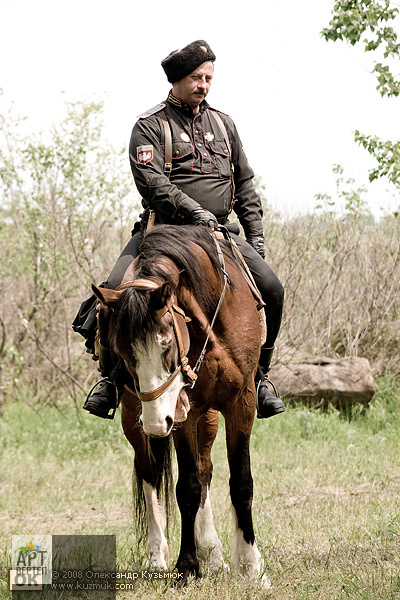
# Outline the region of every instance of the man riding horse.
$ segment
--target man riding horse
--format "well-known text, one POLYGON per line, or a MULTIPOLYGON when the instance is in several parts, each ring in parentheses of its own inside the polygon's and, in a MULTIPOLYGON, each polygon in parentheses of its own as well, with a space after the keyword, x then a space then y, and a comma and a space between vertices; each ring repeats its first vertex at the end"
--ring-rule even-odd
MULTIPOLYGON (((257 379, 258 388, 257 413, 258 418, 267 418, 283 412, 285 408, 282 401, 270 391, 267 384, 274 344, 280 328, 284 292, 280 281, 265 261, 264 235, 262 222, 263 212, 261 202, 253 183, 254 174, 248 163, 235 125, 230 117, 210 107, 206 100, 213 78, 215 55, 204 40, 198 40, 183 48, 170 53, 161 63, 172 88, 166 101, 143 113, 133 128, 129 150, 131 169, 145 209, 141 224, 136 225, 131 239, 122 253, 103 287, 114 289, 120 284, 128 266, 138 254, 143 231, 150 223, 189 224, 204 226, 216 231, 220 225, 229 226, 228 216, 233 208, 242 226, 247 241, 232 232, 231 235, 251 272, 265 304, 267 338, 261 349, 257 379)), ((116 406, 118 389, 122 390, 123 380, 116 356, 111 350, 100 323, 100 339, 99 352, 100 370, 105 378, 87 398, 84 408, 94 415, 107 418, 110 410, 116 406)))

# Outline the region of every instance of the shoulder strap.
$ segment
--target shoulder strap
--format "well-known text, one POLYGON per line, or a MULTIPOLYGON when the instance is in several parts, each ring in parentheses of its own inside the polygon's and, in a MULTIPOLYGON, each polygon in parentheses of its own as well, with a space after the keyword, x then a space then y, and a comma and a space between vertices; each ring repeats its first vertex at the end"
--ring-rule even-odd
POLYGON ((230 158, 232 151, 231 146, 227 132, 225 125, 222 120, 219 114, 215 110, 211 109, 209 114, 212 114, 218 125, 223 135, 229 154, 230 158))
POLYGON ((157 105, 138 116, 138 119, 144 119, 157 113, 164 109, 166 105, 165 103, 161 103, 157 105))
POLYGON ((159 115, 163 123, 165 138, 165 155, 164 172, 169 179, 171 174, 172 168, 172 139, 171 128, 167 118, 164 110, 160 110, 159 115))
MULTIPOLYGON (((172 168, 172 139, 171 128, 166 116, 164 109, 157 111, 162 121, 164 130, 165 144, 165 153, 164 172, 166 176, 170 179, 172 168)), ((146 229, 147 232, 155 223, 156 221, 156 212, 150 208, 150 213, 146 229)))
POLYGON ((235 191, 234 170, 234 166, 232 160, 232 150, 227 131, 225 125, 222 120, 218 112, 211 108, 210 113, 214 118, 218 125, 223 135, 229 153, 231 169, 231 187, 232 195, 231 204, 230 208, 229 213, 232 211, 235 200, 235 191))

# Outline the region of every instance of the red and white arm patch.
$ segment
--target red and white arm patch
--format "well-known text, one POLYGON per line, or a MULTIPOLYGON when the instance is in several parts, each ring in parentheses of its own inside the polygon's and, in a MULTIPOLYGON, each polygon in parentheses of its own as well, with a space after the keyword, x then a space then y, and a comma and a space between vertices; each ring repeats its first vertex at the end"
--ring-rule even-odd
POLYGON ((149 162, 153 159, 153 145, 146 145, 142 146, 138 146, 137 149, 137 159, 138 163, 143 164, 145 164, 149 162))

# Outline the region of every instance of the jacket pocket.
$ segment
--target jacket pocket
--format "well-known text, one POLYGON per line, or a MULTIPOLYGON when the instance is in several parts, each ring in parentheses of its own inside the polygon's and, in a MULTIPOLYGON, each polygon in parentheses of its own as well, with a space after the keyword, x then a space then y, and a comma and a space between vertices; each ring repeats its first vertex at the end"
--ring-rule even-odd
POLYGON ((207 147, 210 153, 213 157, 219 171, 220 176, 226 178, 230 178, 231 174, 231 165, 230 158, 225 141, 223 140, 215 140, 207 143, 207 147))
MULTIPOLYGON (((188 142, 178 141, 173 140, 172 145, 172 160, 173 168, 182 170, 184 172, 191 172, 192 170, 193 160, 194 156, 192 144, 188 142)), ((163 143, 161 146, 163 156, 165 161, 165 146, 163 143)))

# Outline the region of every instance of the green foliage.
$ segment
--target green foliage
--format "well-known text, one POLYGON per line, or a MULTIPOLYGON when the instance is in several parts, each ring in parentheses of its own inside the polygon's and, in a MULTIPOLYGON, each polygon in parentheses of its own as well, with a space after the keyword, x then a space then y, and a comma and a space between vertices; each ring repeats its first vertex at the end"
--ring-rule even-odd
POLYGON ((370 172, 369 179, 371 182, 381 177, 385 177, 396 186, 400 189, 400 142, 384 141, 377 137, 372 135, 366 136, 362 134, 357 130, 355 133, 355 140, 363 146, 371 154, 377 159, 378 166, 370 172))
POLYGON ((351 177, 346 179, 344 177, 344 168, 340 165, 334 165, 332 171, 336 177, 336 200, 333 200, 331 196, 326 194, 317 194, 316 197, 319 203, 314 207, 318 211, 327 212, 337 216, 337 209, 342 210, 345 217, 363 220, 367 219, 373 222, 373 217, 370 212, 369 206, 366 200, 362 199, 362 195, 366 193, 367 189, 363 186, 354 189, 355 180, 351 177))
MULTIPOLYGON (((336 0, 333 7, 332 18, 328 27, 322 30, 321 35, 328 41, 346 40, 353 46, 358 43, 363 43, 365 52, 375 52, 382 59, 375 62, 373 71, 378 83, 377 88, 382 96, 391 97, 397 97, 400 93, 400 77, 392 71, 400 57, 400 45, 393 22, 399 16, 399 8, 388 0, 336 0)), ((385 177, 399 189, 400 185, 400 141, 384 141, 375 136, 362 134, 357 130, 355 134, 355 141, 364 147, 377 161, 377 167, 370 171, 369 180, 373 181, 378 178, 385 177)))
MULTIPOLYGON (((400 57, 400 45, 397 40, 396 30, 390 24, 400 13, 397 7, 390 8, 390 0, 336 0, 332 12, 333 16, 328 28, 324 28, 320 34, 328 41, 347 40, 352 46, 361 41, 362 36, 367 35, 362 41, 366 52, 381 50, 385 59, 400 57)), ((395 78, 391 72, 388 64, 376 63, 373 70, 378 80, 377 88, 383 96, 398 96, 400 92, 400 80, 395 78)))

